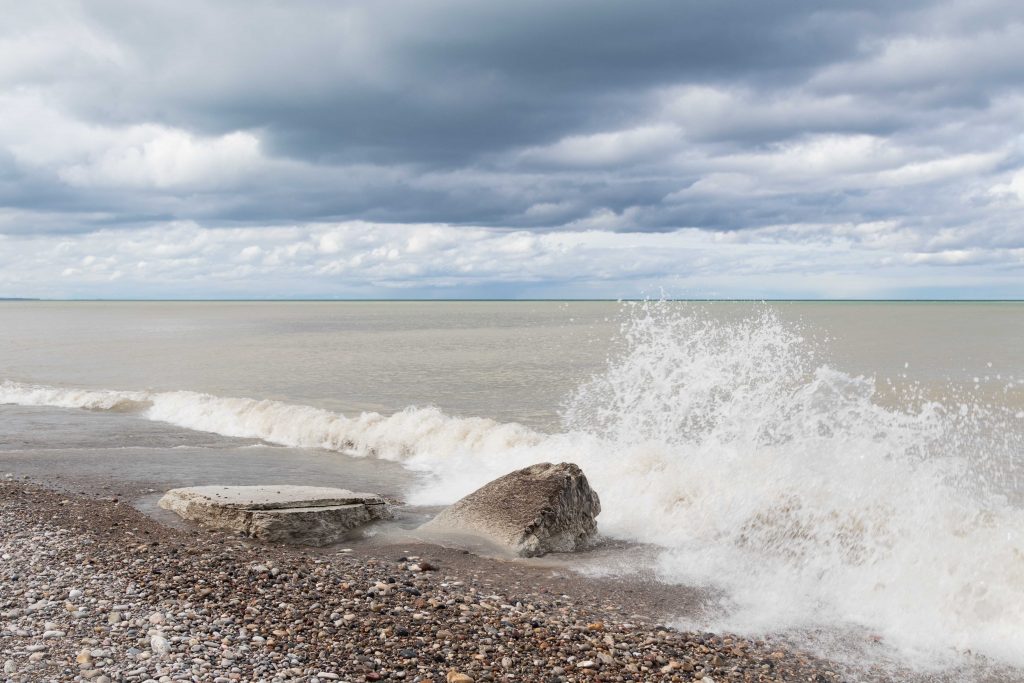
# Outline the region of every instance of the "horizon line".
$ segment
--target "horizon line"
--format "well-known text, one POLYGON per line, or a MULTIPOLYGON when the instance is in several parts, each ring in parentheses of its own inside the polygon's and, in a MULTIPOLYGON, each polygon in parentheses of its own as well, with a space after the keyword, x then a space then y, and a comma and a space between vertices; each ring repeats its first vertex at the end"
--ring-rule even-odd
POLYGON ((221 303, 228 302, 247 303, 389 303, 442 303, 499 302, 503 303, 558 302, 630 303, 656 302, 735 303, 883 303, 1024 303, 1024 298, 981 298, 961 299, 939 298, 791 298, 769 297, 705 297, 623 298, 322 298, 318 297, 280 298, 54 298, 28 297, 0 297, 0 302, 22 302, 103 303, 131 302, 176 303, 221 303))

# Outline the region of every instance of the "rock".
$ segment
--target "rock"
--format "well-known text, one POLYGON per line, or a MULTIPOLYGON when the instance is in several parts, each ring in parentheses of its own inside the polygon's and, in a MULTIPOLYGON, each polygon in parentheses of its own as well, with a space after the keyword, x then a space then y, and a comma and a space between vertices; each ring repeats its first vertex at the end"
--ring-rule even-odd
POLYGON ((446 679, 447 683, 475 683, 474 678, 466 674, 459 672, 453 669, 448 672, 446 679))
POLYGON ((75 601, 83 596, 83 592, 77 589, 73 589, 69 591, 68 599, 71 601, 75 601))
POLYGON ((170 642, 162 636, 158 635, 155 635, 150 638, 150 647, 154 654, 162 655, 167 654, 170 650, 170 642))
POLYGON ((543 555, 549 552, 571 552, 584 546, 596 532, 596 517, 601 510, 598 495, 591 489, 584 474, 576 464, 564 463, 556 464, 542 463, 513 472, 491 482, 450 506, 420 528, 433 533, 453 533, 481 537, 519 556, 527 557, 543 555))
POLYGON ((159 501, 160 507, 174 511, 182 517, 210 527, 240 533, 265 541, 322 546, 339 541, 351 530, 370 522, 391 517, 390 508, 380 496, 333 488, 280 485, 258 486, 205 486, 169 490, 159 501))
POLYGON ((14 661, 10 659, 5 661, 3 670, 5 674, 10 674, 16 672, 17 668, 14 661))

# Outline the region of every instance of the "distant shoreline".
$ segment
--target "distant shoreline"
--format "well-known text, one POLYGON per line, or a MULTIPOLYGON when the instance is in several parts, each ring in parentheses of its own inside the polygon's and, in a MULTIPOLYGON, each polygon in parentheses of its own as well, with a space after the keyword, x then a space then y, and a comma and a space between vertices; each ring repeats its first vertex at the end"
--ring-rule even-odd
POLYGON ((108 303, 638 303, 653 302, 690 303, 903 303, 1024 303, 1023 299, 809 299, 761 298, 677 298, 655 299, 624 298, 618 299, 599 298, 591 299, 569 298, 539 298, 517 299, 491 298, 436 298, 404 299, 359 298, 343 299, 315 298, 101 298, 62 298, 0 297, 0 302, 108 303))

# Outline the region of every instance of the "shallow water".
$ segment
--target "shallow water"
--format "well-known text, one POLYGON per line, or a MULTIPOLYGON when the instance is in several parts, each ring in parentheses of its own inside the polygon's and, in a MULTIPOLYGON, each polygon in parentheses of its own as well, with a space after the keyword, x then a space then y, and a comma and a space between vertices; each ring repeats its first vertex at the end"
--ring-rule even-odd
MULTIPOLYGON (((927 671, 962 666, 976 653, 997 662, 1024 667, 1024 515, 1019 478, 1024 440, 1024 305, 984 303, 743 303, 622 305, 611 303, 58 303, 0 304, 0 434, 0 462, 21 474, 57 469, 152 484, 325 480, 402 496, 417 505, 442 505, 512 468, 547 459, 579 462, 602 497, 601 529, 610 537, 659 548, 645 563, 664 580, 708 587, 725 596, 718 613, 690 626, 811 635, 821 643, 831 634, 863 633, 895 662, 927 671)), ((629 571, 619 554, 587 566, 594 573, 629 571)))
POLYGON ((400 499, 404 491, 413 486, 418 477, 396 464, 375 460, 343 458, 336 453, 319 449, 290 448, 271 445, 256 439, 237 439, 147 420, 139 414, 6 405, 0 407, 0 420, 4 434, 0 447, 0 475, 9 473, 52 481, 74 491, 101 495, 108 490, 131 496, 147 490, 221 483, 238 485, 272 483, 303 485, 311 482, 379 493, 393 499, 400 499))

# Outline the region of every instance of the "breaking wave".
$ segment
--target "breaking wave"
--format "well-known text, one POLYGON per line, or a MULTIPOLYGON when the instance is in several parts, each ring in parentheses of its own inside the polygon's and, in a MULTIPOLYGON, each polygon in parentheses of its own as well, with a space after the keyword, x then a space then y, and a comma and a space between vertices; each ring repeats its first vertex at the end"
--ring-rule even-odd
POLYGON ((539 461, 573 461, 581 466, 602 498, 601 530, 609 536, 661 546, 657 570, 664 580, 717 587, 728 597, 725 616, 710 626, 750 632, 848 627, 865 629, 915 663, 954 666, 967 651, 1024 667, 1024 513, 1012 500, 1022 452, 1020 415, 958 395, 931 401, 907 391, 896 401, 880 401, 873 378, 853 376, 822 363, 817 345, 767 312, 727 323, 692 308, 642 304, 625 317, 619 349, 603 372, 581 385, 564 405, 564 430, 554 435, 482 418, 456 418, 431 407, 411 407, 390 416, 368 413, 352 417, 307 406, 189 392, 90 391, 7 382, 0 384, 0 403, 138 411, 153 420, 229 436, 257 438, 279 445, 326 448, 355 456, 391 459, 428 476, 409 501, 422 504, 449 503, 497 475, 539 461))

